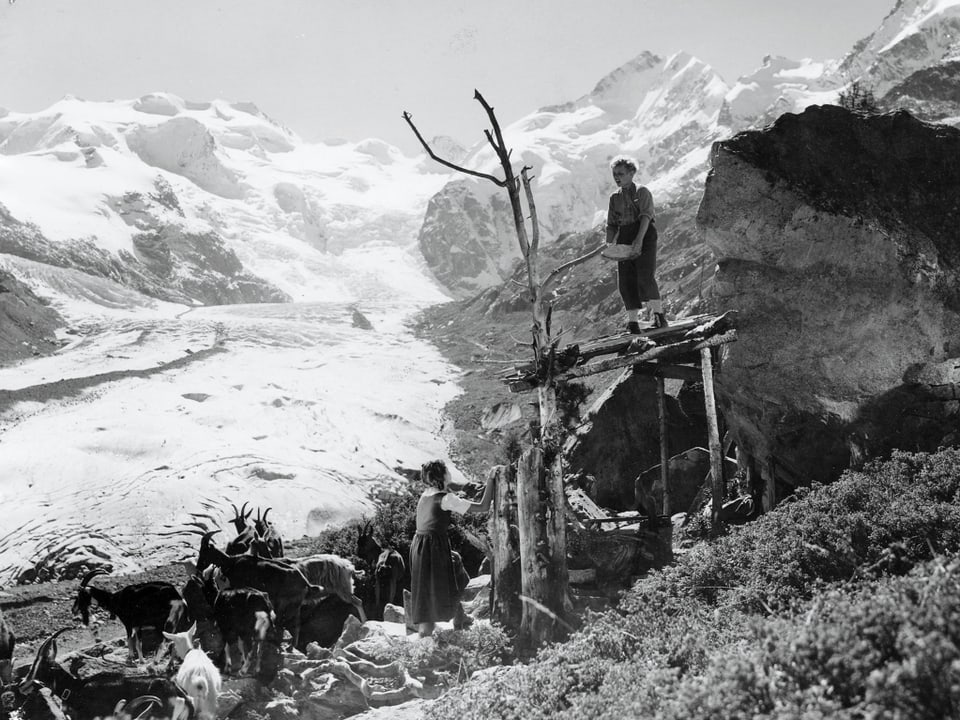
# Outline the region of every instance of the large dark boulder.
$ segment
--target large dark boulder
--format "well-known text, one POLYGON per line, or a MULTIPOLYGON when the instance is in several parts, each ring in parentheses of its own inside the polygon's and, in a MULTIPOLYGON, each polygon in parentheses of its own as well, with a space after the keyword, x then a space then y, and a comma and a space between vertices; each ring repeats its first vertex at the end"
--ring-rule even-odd
POLYGON ((847 467, 897 448, 931 450, 957 432, 960 392, 960 130, 924 123, 904 112, 866 117, 832 106, 814 107, 798 115, 788 114, 763 131, 745 132, 713 146, 712 165, 697 218, 719 263, 713 299, 718 308, 739 310, 738 342, 727 346, 717 396, 728 424, 763 473, 794 485, 834 479, 847 467))
MULTIPOLYGON (((637 477, 660 463, 660 426, 658 413, 656 380, 652 377, 633 373, 627 369, 592 404, 579 427, 566 443, 564 453, 570 472, 593 477, 587 492, 597 504, 614 510, 641 509, 661 512, 662 488, 658 495, 644 486, 637 495, 637 477), (655 508, 638 508, 637 500, 644 502, 651 494, 654 498, 655 508)), ((666 410, 669 453, 673 454, 707 442, 704 400, 698 386, 688 384, 679 389, 680 381, 667 381, 666 410)), ((688 508, 676 506, 674 510, 688 508)))

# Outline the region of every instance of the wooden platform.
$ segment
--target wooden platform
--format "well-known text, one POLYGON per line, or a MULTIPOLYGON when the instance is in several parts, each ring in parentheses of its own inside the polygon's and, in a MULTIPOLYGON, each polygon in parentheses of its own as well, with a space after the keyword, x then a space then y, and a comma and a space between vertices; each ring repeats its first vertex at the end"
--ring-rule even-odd
MULTIPOLYGON (((700 377, 700 350, 736 341, 736 311, 729 311, 721 315, 701 315, 675 320, 666 328, 645 327, 640 334, 621 333, 589 339, 568 345, 557 351, 554 358, 553 376, 560 381, 638 365, 638 371, 665 378, 695 380, 700 377)), ((515 393, 537 388, 539 382, 537 369, 533 363, 518 364, 500 373, 500 379, 515 393)))

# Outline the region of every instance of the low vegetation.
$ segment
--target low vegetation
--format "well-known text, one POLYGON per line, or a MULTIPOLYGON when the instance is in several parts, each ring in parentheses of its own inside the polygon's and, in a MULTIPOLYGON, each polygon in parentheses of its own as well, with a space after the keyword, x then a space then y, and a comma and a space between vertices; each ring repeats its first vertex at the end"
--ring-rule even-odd
POLYGON ((427 709, 428 718, 569 718, 579 720, 632 717, 685 718, 885 717, 960 718, 960 452, 956 448, 929 455, 900 453, 861 472, 849 472, 833 485, 812 488, 757 521, 691 551, 670 568, 641 580, 625 594, 617 610, 595 615, 568 642, 545 648, 533 662, 505 668, 450 692, 427 709))

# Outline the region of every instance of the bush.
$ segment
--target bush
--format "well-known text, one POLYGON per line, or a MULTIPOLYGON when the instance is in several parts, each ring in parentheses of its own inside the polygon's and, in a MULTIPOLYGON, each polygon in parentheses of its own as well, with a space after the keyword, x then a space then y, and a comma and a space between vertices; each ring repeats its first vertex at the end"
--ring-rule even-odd
POLYGON ((428 708, 427 717, 590 720, 631 717, 684 718, 937 718, 960 716, 960 450, 950 450, 931 455, 902 453, 828 486, 810 489, 762 519, 692 551, 675 566, 650 576, 625 595, 619 610, 592 616, 568 642, 543 649, 534 661, 458 687, 428 708))
POLYGON ((468 628, 461 630, 438 630, 432 635, 433 642, 412 642, 399 638, 389 638, 390 648, 389 655, 401 663, 413 675, 445 675, 445 680, 450 683, 463 681, 479 670, 508 663, 514 655, 510 636, 499 625, 492 623, 475 623, 468 628))
POLYGON ((627 597, 623 607, 629 611, 662 595, 692 596, 711 604, 737 605, 750 612, 767 613, 788 608, 794 601, 808 599, 814 590, 828 583, 877 576, 882 573, 903 574, 920 561, 929 560, 935 553, 960 551, 960 450, 951 449, 933 455, 898 453, 888 461, 871 465, 862 472, 849 472, 832 485, 797 491, 796 497, 749 525, 738 528, 716 542, 700 544, 684 557, 684 562, 642 582, 633 598, 627 597))

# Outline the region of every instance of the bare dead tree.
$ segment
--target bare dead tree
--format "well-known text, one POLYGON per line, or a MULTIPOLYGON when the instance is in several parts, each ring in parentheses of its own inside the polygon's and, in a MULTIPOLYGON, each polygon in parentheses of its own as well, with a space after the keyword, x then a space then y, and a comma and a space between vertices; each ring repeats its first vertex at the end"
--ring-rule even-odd
POLYGON ((491 127, 483 132, 499 161, 503 177, 467 168, 437 156, 416 127, 409 112, 403 112, 404 118, 429 156, 436 161, 458 172, 489 181, 506 190, 510 200, 517 240, 527 270, 527 284, 532 310, 531 344, 538 377, 539 435, 519 460, 517 497, 520 531, 521 583, 524 600, 520 631, 520 642, 532 648, 562 635, 570 605, 566 561, 565 506, 559 443, 561 430, 557 420, 556 371, 558 336, 552 336, 550 304, 544 299, 548 286, 567 270, 599 253, 602 247, 554 268, 542 279, 540 255, 540 232, 529 167, 523 166, 517 175, 493 109, 476 89, 473 96, 485 110, 491 127), (529 212, 524 212, 523 199, 529 212))

